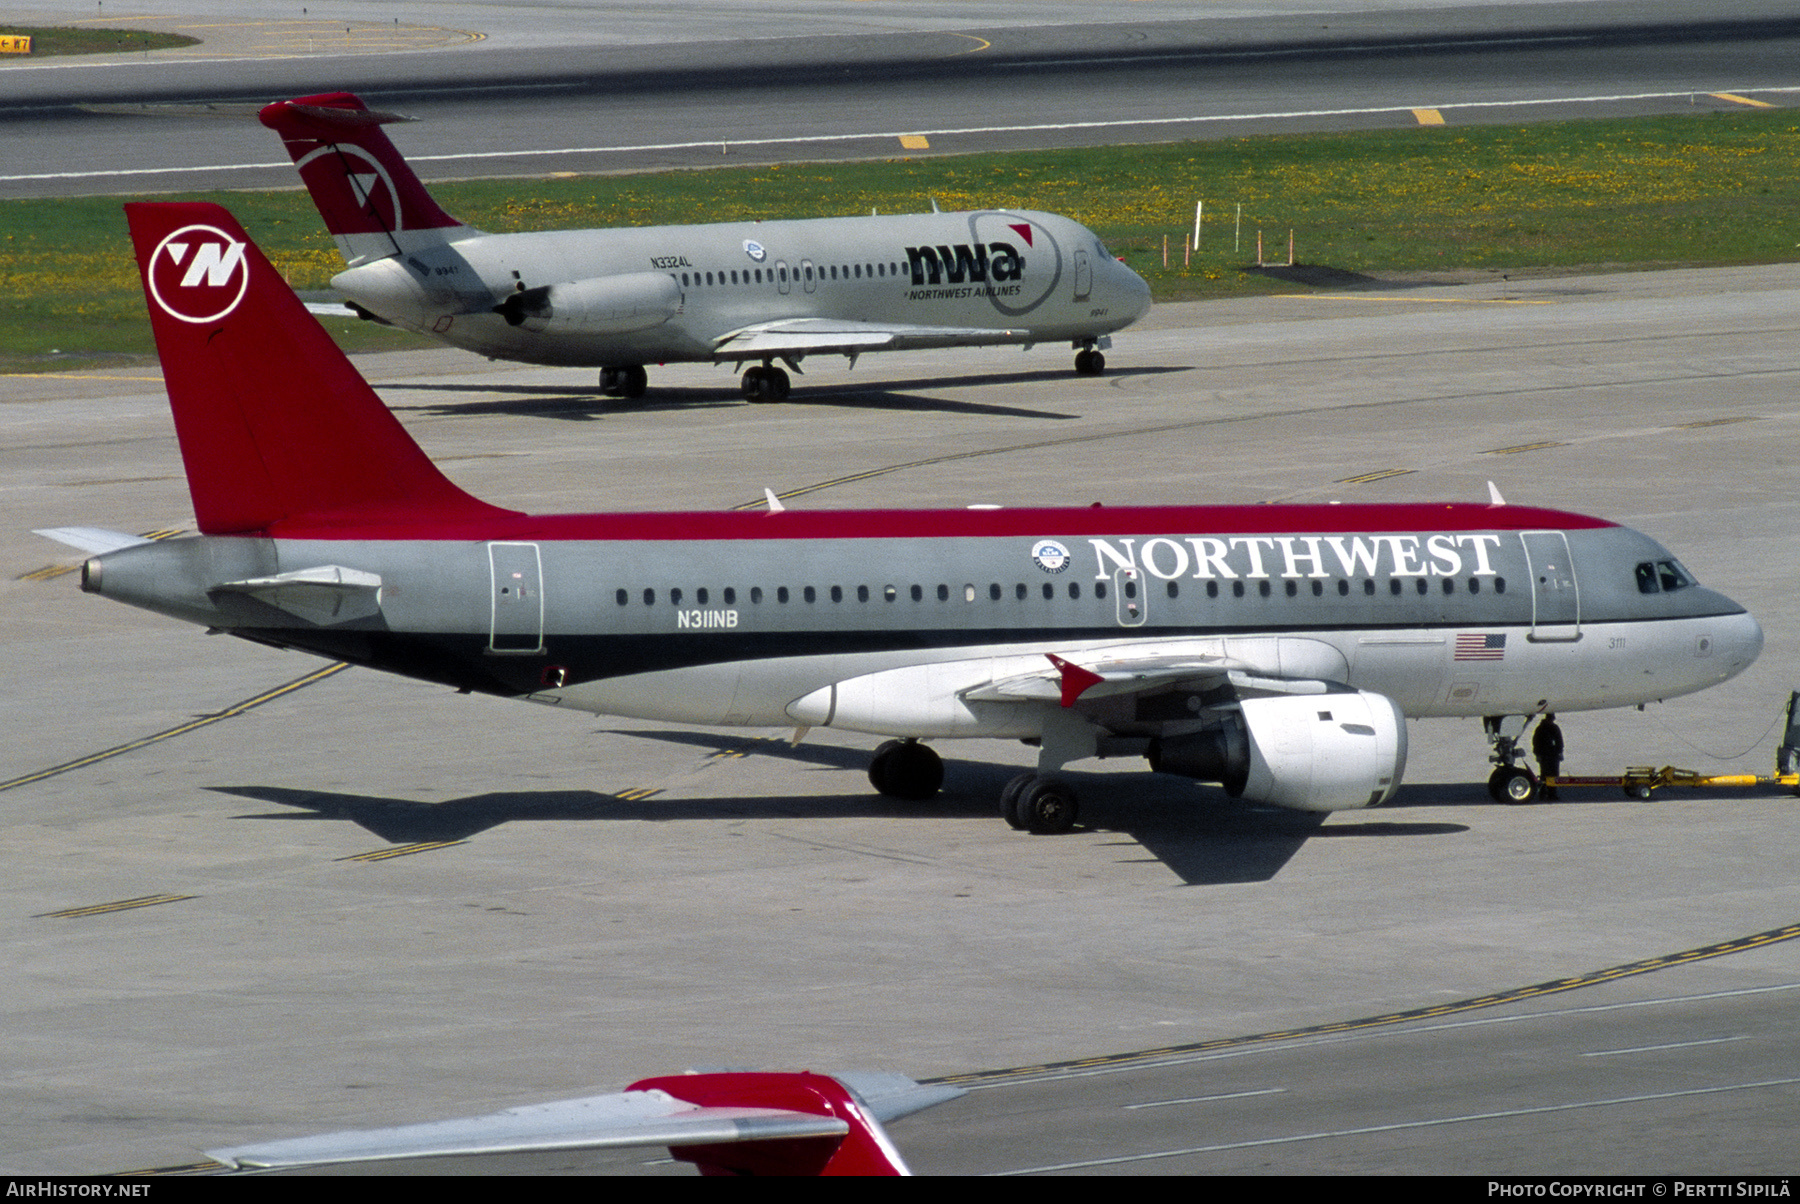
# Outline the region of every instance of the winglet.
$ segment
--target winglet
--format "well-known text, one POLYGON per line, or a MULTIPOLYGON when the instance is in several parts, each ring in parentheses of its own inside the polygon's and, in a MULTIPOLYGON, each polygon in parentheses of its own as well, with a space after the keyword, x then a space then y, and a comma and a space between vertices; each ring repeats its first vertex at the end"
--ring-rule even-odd
POLYGON ((1494 482, 1490 480, 1487 482, 1490 501, 1490 505, 1499 506, 1505 506, 1506 502, 1494 482))
POLYGON ((770 488, 764 487, 764 493, 768 513, 784 512, 786 508, 770 488))
POLYGON ((849 1130, 841 1136, 809 1136, 753 1142, 670 1147, 671 1156, 697 1164, 703 1175, 819 1175, 903 1176, 911 1173, 875 1116, 848 1087, 831 1077, 810 1072, 790 1073, 729 1072, 667 1076, 643 1080, 629 1086, 628 1091, 660 1091, 698 1106, 770 1109, 834 1118, 847 1124, 849 1130))
POLYGON ((1061 707, 1070 708, 1088 688, 1103 681, 1103 677, 1054 654, 1045 653, 1047 658, 1061 674, 1061 707))

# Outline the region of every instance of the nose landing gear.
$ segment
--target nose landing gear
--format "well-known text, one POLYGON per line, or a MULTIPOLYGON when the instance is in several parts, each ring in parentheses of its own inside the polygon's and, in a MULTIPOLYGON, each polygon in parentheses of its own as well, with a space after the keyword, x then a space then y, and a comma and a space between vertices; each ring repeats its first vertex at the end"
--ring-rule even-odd
POLYGON ((1520 763, 1521 755, 1518 743, 1529 720, 1529 716, 1488 716, 1483 719, 1484 732, 1493 748, 1490 758, 1497 766, 1488 780, 1488 792, 1496 802, 1525 805, 1539 799, 1541 786, 1538 779, 1527 766, 1520 763))
POLYGON ((1110 336, 1073 341, 1072 346, 1077 352, 1074 362, 1074 370, 1078 375, 1097 376, 1104 374, 1106 362, 1103 350, 1111 346, 1110 336))

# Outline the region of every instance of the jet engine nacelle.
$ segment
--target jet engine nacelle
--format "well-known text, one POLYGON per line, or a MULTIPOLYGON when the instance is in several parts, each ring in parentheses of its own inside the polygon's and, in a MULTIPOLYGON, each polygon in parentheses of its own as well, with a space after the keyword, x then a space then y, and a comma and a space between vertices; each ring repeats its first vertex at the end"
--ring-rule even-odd
POLYGON ((663 272, 643 272, 593 278, 522 290, 507 297, 493 308, 510 324, 538 332, 571 328, 596 333, 628 333, 652 328, 670 320, 682 307, 682 291, 675 278, 663 272))
POLYGON ((1152 769, 1222 784, 1230 795, 1302 810, 1327 811, 1373 806, 1390 798, 1402 779, 1406 757, 1405 718, 1391 698, 1370 691, 1246 698, 1223 726, 1154 742, 1148 755, 1152 769))

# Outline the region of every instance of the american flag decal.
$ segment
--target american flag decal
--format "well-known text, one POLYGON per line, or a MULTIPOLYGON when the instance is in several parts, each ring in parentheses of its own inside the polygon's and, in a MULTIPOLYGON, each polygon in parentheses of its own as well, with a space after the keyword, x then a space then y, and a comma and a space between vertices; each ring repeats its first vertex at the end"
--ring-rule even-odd
POLYGON ((1506 639, 1506 634, 1459 633, 1456 637, 1453 655, 1454 661, 1498 661, 1504 659, 1506 639))

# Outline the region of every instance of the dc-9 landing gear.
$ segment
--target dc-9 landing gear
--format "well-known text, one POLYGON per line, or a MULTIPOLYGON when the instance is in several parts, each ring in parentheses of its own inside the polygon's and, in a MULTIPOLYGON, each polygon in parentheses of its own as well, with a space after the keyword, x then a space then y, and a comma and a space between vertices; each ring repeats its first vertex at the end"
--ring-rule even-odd
POLYGON ((786 400, 790 390, 790 380, 788 374, 782 369, 767 365, 748 368, 743 374, 740 385, 743 397, 752 402, 776 402, 786 400))
POLYGON ((911 801, 923 801, 936 795, 942 786, 944 772, 941 760, 934 750, 914 740, 891 740, 877 747, 868 771, 870 782, 878 792, 885 796, 911 801))
POLYGON ((643 396, 647 389, 647 370, 641 365, 603 367, 599 375, 599 389, 606 396, 636 399, 643 396))
POLYGON ((1071 343, 1076 352, 1074 367, 1076 374, 1087 376, 1098 376, 1104 374, 1106 363, 1103 351, 1111 346, 1110 336, 1102 336, 1076 340, 1071 343))
POLYGON ((1493 749, 1489 758, 1498 766, 1488 779, 1488 789, 1491 797, 1497 802, 1513 804, 1528 804, 1537 800, 1540 792, 1539 781, 1529 768, 1519 763, 1521 754, 1517 744, 1529 720, 1529 716, 1488 716, 1483 719, 1484 730, 1493 749))

